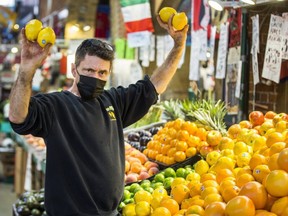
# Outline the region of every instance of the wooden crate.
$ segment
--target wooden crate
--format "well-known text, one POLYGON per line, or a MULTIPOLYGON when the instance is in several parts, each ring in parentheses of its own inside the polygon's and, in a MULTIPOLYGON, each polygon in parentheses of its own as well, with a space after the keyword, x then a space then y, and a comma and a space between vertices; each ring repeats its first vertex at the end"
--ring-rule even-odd
POLYGON ((14 184, 15 192, 18 196, 22 194, 24 191, 24 186, 26 170, 27 159, 28 153, 21 147, 17 146, 16 148, 15 165, 15 169, 14 184))

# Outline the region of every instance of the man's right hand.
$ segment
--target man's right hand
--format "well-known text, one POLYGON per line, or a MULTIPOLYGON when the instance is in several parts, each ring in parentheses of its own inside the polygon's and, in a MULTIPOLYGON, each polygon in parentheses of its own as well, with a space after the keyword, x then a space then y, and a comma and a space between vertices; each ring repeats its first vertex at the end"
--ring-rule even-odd
POLYGON ((28 77, 33 78, 35 72, 37 68, 41 66, 43 62, 47 57, 49 53, 49 51, 52 45, 48 44, 43 48, 35 41, 33 42, 28 40, 25 35, 25 31, 24 27, 21 31, 21 47, 22 45, 21 52, 21 53, 20 73, 23 72, 28 77))

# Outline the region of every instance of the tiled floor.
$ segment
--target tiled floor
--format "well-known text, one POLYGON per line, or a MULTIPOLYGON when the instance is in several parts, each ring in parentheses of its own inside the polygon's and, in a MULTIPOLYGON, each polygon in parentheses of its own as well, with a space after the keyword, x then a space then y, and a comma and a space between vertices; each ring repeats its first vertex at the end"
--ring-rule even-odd
POLYGON ((13 203, 15 203, 17 199, 17 197, 15 193, 14 192, 14 186, 10 179, 4 178, 2 172, 2 165, 0 162, 0 216, 11 216, 13 215, 12 208, 13 203))

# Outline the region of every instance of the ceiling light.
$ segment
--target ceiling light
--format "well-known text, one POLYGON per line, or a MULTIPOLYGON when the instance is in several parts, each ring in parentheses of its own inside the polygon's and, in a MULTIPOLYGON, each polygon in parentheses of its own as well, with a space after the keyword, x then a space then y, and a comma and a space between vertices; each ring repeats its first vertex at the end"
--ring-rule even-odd
POLYGON ((256 0, 240 0, 244 3, 246 3, 251 5, 255 5, 256 0))
POLYGON ((92 28, 91 27, 90 25, 86 25, 84 26, 83 27, 83 31, 88 31, 92 28))
POLYGON ((221 4, 218 0, 209 0, 208 3, 210 6, 211 7, 218 11, 222 11, 223 10, 223 6, 221 4))

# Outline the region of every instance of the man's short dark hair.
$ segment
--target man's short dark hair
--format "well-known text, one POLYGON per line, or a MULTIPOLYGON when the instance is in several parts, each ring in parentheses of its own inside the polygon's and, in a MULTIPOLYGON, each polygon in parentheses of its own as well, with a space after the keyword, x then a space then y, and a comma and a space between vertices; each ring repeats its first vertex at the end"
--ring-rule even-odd
POLYGON ((87 39, 82 42, 78 47, 76 51, 75 58, 75 65, 78 66, 79 66, 80 62, 83 61, 86 55, 95 56, 105 60, 110 61, 110 62, 112 66, 112 62, 114 59, 114 51, 111 45, 103 41, 96 39, 92 38, 94 39, 87 39))

